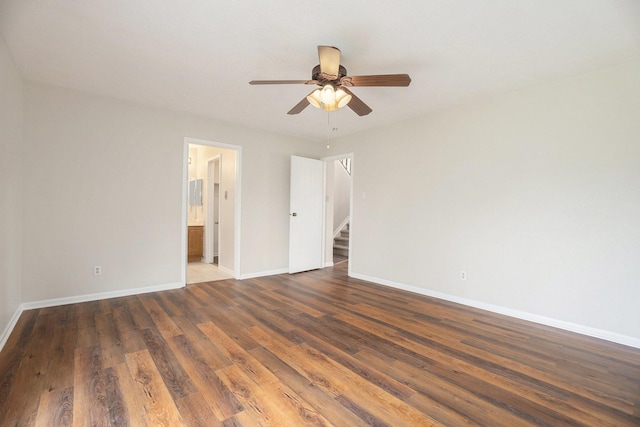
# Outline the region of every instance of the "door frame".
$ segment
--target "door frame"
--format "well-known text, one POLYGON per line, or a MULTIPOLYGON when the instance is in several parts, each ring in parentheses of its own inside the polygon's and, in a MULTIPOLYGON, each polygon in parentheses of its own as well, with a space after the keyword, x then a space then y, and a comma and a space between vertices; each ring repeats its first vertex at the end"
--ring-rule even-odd
POLYGON ((241 146, 200 139, 191 137, 185 137, 183 144, 183 178, 182 187, 183 191, 182 198, 182 212, 181 225, 182 229, 181 238, 181 267, 182 281, 186 286, 187 278, 187 272, 188 218, 188 209, 187 205, 188 191, 188 174, 189 144, 208 146, 233 150, 236 152, 235 170, 235 192, 234 215, 234 264, 232 274, 237 280, 240 276, 240 271, 241 261, 240 257, 241 251, 241 220, 242 158, 242 148, 241 146))

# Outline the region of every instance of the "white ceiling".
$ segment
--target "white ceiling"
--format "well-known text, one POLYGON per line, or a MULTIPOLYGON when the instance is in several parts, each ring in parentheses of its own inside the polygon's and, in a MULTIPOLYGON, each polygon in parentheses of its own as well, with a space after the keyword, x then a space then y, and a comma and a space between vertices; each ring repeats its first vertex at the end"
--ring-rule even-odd
POLYGON ((410 118, 476 98, 606 66, 640 56, 640 0, 413 0, 409 1, 365 0, 311 2, 303 0, 239 1, 194 0, 0 0, 0 29, 19 68, 26 79, 205 116, 307 139, 320 141, 410 118), (297 117, 285 114, 312 89, 305 85, 249 86, 252 79, 308 79, 317 62, 317 44, 338 46, 349 75, 408 73, 413 80, 409 88, 353 88, 354 92, 374 110, 369 116, 359 117, 348 108, 329 114, 309 106, 297 117))

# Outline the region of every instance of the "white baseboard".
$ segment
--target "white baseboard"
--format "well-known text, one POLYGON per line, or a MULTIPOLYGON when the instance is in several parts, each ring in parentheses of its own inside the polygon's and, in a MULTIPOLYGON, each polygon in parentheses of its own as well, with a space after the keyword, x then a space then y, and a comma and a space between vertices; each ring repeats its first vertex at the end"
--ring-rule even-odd
POLYGON ((85 302, 135 295, 168 290, 183 288, 185 285, 181 283, 171 283, 169 284, 107 292, 44 300, 34 301, 23 303, 17 309, 3 333, 0 337, 0 351, 3 348, 11 333, 15 327, 20 316, 25 310, 29 310, 64 305, 85 302))
POLYGON ((0 351, 3 349, 11 333, 15 327, 21 315, 24 310, 20 305, 14 313, 9 322, 0 336, 0 351))
POLYGON ((235 279, 235 273, 233 270, 223 266, 220 266, 218 263, 217 267, 219 270, 234 277, 235 279))
POLYGON ((617 343, 636 348, 640 348, 640 338, 637 338, 569 322, 538 315, 482 302, 435 291, 356 273, 349 272, 349 276, 374 283, 399 289, 436 298, 512 317, 585 335, 617 343))
POLYGON ((45 300, 36 301, 24 303, 21 306, 24 310, 31 309, 43 308, 62 305, 93 301, 141 294, 169 290, 182 288, 186 285, 179 283, 175 283, 139 288, 135 288, 122 290, 91 294, 45 300))
POLYGON ((244 274, 237 278, 240 280, 255 278, 266 276, 276 275, 281 274, 285 274, 289 272, 288 268, 281 268, 283 269, 278 269, 267 271, 251 273, 244 274))

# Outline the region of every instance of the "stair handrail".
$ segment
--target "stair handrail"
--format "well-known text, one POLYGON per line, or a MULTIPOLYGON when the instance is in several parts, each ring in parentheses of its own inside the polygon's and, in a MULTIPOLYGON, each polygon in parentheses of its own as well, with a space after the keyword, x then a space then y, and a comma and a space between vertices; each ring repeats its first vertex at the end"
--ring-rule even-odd
POLYGON ((351 158, 345 158, 339 160, 340 164, 344 167, 345 171, 350 175, 351 175, 351 158))

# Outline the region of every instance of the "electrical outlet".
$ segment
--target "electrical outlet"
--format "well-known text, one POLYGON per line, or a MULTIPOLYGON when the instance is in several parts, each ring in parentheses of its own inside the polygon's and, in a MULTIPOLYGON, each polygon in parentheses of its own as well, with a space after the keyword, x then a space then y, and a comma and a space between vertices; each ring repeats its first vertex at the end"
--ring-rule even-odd
POLYGON ((461 271, 460 274, 460 278, 461 280, 465 280, 467 279, 467 275, 466 271, 461 271))
POLYGON ((95 276, 99 276, 102 275, 102 267, 99 265, 95 265, 94 268, 94 274, 95 276))

